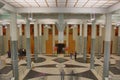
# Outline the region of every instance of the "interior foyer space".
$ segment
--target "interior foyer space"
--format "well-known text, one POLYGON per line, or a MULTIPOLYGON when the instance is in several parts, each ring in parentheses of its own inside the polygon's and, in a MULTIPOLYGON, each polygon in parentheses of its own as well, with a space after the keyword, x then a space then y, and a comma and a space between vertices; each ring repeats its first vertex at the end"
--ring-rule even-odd
POLYGON ((120 80, 120 9, 120 0, 0 0, 0 80, 120 80))

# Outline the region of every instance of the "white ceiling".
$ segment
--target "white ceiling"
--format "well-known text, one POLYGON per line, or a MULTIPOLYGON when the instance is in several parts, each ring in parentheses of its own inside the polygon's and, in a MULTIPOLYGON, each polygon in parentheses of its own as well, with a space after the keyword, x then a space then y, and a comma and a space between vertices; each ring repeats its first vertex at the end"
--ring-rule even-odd
POLYGON ((103 8, 101 7, 105 8, 109 7, 119 2, 120 2, 120 0, 2 0, 13 6, 17 8, 29 8, 27 7, 31 8, 29 7, 34 8, 40 8, 38 7, 44 8, 59 7, 70 8, 68 7, 73 8, 103 8))

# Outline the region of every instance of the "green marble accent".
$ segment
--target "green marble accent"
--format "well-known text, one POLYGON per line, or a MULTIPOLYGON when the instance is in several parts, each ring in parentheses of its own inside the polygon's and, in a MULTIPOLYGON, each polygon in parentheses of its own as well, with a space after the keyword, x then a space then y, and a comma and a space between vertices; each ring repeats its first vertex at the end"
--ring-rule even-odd
POLYGON ((95 53, 95 42, 96 40, 95 39, 91 39, 91 51, 90 64, 90 69, 94 69, 94 61, 95 63, 94 59, 95 55, 94 57, 95 53))
POLYGON ((103 64, 104 62, 103 67, 103 80, 105 80, 105 77, 109 77, 109 66, 110 56, 110 52, 111 42, 109 41, 105 41, 104 47, 105 45, 104 50, 104 60, 103 64))
POLYGON ((10 44, 11 48, 11 54, 12 58, 11 56, 12 60, 11 62, 12 62, 13 71, 13 75, 15 78, 15 80, 19 80, 18 66, 18 48, 17 50, 18 42, 16 41, 11 41, 11 46, 10 44))

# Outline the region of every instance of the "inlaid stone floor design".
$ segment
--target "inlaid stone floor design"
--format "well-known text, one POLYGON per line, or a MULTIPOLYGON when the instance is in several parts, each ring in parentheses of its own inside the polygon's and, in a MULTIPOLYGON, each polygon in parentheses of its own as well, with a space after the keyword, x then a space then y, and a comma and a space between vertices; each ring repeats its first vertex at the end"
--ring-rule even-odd
POLYGON ((46 68, 56 68, 56 64, 48 64, 46 65, 36 66, 37 68, 39 67, 43 68, 41 67, 46 68))
POLYGON ((90 70, 80 73, 74 74, 79 77, 83 77, 94 80, 98 80, 95 75, 90 71, 92 70, 90 70))
POLYGON ((9 73, 12 69, 12 66, 6 66, 1 69, 0 70, 0 74, 5 74, 9 73))
POLYGON ((87 68, 85 66, 81 66, 73 64, 65 64, 65 68, 87 68))
POLYGON ((37 61, 33 61, 36 63, 40 63, 46 61, 46 59, 42 57, 38 57, 37 61))
POLYGON ((49 75, 46 73, 39 72, 32 70, 30 70, 23 80, 27 80, 33 78, 44 76, 49 75))
POLYGON ((62 63, 68 61, 68 59, 60 58, 56 58, 52 60, 59 63, 62 63))
POLYGON ((78 62, 83 63, 90 63, 90 58, 88 58, 87 57, 86 62, 84 61, 82 57, 80 57, 75 60, 78 62))
POLYGON ((114 74, 116 75, 120 75, 120 69, 119 69, 116 67, 110 67, 110 71, 114 74))

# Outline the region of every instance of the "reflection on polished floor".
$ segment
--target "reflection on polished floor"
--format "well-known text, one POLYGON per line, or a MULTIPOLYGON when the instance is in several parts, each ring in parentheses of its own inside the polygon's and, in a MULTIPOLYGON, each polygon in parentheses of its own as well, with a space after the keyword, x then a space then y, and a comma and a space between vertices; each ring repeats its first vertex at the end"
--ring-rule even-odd
MULTIPOLYGON (((76 60, 72 59, 68 56, 63 55, 65 54, 61 54, 56 56, 48 55, 39 55, 37 62, 34 62, 34 59, 32 59, 32 64, 31 62, 32 69, 27 69, 26 65, 26 61, 25 59, 21 60, 19 60, 19 74, 20 80, 61 80, 61 70, 64 70, 64 80, 102 80, 103 66, 103 57, 98 58, 100 59, 95 58, 95 68, 92 70, 90 70, 90 60, 89 62, 90 57, 88 54, 87 58, 87 62, 85 63, 82 58, 82 55, 78 55, 76 60)), ((0 65, 0 80, 9 80, 13 77, 12 76, 11 59, 6 57, 8 56, 7 55, 1 56, 1 64, 3 65, 0 65)), ((111 55, 110 60, 110 80, 120 80, 120 67, 118 63, 120 62, 120 56, 111 55)))

